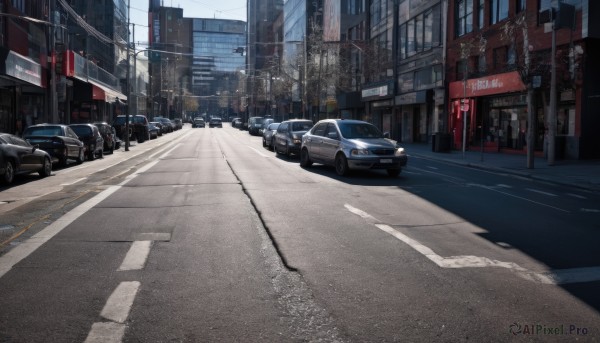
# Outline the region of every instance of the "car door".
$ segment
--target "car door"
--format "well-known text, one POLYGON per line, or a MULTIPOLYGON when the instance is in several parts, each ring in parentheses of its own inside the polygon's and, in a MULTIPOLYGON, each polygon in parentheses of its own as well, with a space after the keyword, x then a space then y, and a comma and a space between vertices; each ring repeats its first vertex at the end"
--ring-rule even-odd
POLYGON ((18 137, 14 136, 10 136, 8 139, 10 144, 12 145, 16 152, 19 160, 20 166, 16 166, 19 172, 28 172, 38 170, 40 169, 43 162, 34 153, 34 148, 28 143, 24 140, 18 137))
POLYGON ((79 156, 80 146, 80 141, 76 133, 69 127, 65 127, 65 143, 67 147, 68 153, 68 157, 71 158, 76 158, 79 156))
POLYGON ((313 130, 311 130, 309 135, 306 136, 305 141, 305 146, 308 150, 310 158, 314 160, 322 160, 321 151, 321 147, 323 143, 324 133, 327 127, 327 123, 318 123, 313 130))
POLYGON ((341 143, 340 135, 335 124, 329 122, 325 131, 322 143, 320 149, 320 153, 322 158, 325 162, 329 164, 333 164, 335 159, 336 154, 341 143))
POLYGON ((280 151, 287 145, 287 137, 289 129, 289 123, 287 122, 283 122, 278 128, 275 134, 275 145, 277 146, 274 148, 280 151))

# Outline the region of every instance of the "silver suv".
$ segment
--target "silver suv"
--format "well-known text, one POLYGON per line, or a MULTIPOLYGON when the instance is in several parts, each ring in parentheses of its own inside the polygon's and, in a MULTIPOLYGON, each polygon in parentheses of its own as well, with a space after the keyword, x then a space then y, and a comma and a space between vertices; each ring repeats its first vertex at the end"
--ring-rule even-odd
POLYGON ((310 167, 313 162, 334 166, 338 175, 345 175, 352 169, 386 169, 388 174, 393 177, 398 176, 402 167, 407 165, 407 156, 403 148, 394 141, 385 137, 374 125, 363 121, 353 120, 328 119, 320 121, 308 132, 302 138, 300 162, 302 167, 310 167))

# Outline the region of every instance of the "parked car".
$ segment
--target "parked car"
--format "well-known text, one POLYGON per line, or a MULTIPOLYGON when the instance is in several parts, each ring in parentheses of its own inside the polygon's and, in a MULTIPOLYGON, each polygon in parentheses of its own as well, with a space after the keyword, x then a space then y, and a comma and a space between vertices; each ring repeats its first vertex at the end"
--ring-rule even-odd
POLYGON ((279 127, 280 123, 272 123, 267 126, 267 127, 263 132, 263 147, 267 147, 270 150, 272 150, 274 146, 274 134, 277 130, 278 126, 279 127))
POLYGON ((192 124, 192 128, 205 128, 206 125, 204 119, 199 117, 198 117, 194 119, 192 124))
POLYGON ((2 182, 6 184, 12 183, 16 175, 38 172, 41 177, 45 177, 51 175, 52 167, 52 159, 49 153, 32 145, 25 140, 17 136, 6 133, 0 133, 0 174, 2 182))
POLYGON ((282 154, 289 156, 292 154, 299 154, 303 135, 314 126, 311 120, 294 119, 292 120, 284 121, 279 125, 275 134, 274 147, 274 151, 278 154, 282 154))
POLYGON ((222 122, 221 118, 215 117, 214 117, 210 119, 209 124, 209 128, 216 127, 222 128, 222 122))
POLYGON ((236 127, 235 124, 238 119, 241 123, 241 119, 238 117, 234 117, 236 118, 232 118, 231 121, 231 125, 232 127, 236 127))
POLYGON ((114 127, 105 122, 97 122, 93 123, 98 129, 102 137, 104 142, 103 147, 104 152, 113 153, 115 149, 119 149, 116 146, 117 142, 116 133, 114 127))
POLYGON ((163 117, 154 117, 154 121, 161 123, 164 127, 164 129, 163 133, 169 133, 175 131, 175 125, 170 119, 163 117))
POLYGON ((156 126, 154 122, 149 122, 149 131, 150 139, 154 139, 158 138, 160 130, 161 129, 157 126, 156 126))
POLYGON ((237 118, 235 119, 234 120, 232 126, 239 129, 243 129, 243 120, 241 118, 237 118))
POLYGON ((89 161, 93 161, 97 157, 103 158, 104 145, 104 141, 98 129, 98 127, 92 124, 70 124, 69 127, 76 133, 79 138, 84 144, 86 150, 86 154, 89 161))
POLYGON ((175 126, 175 130, 179 130, 182 129, 183 125, 181 118, 174 118, 172 121, 175 126))
POLYGON ((308 132, 302 138, 302 142, 300 162, 301 166, 305 168, 311 166, 313 162, 334 166, 337 174, 343 176, 353 169, 385 169, 390 176, 395 177, 401 172, 401 168, 407 165, 407 155, 403 148, 398 145, 396 141, 387 138, 373 125, 364 121, 352 120, 328 119, 320 121, 308 132))
MULTIPOLYGON (((157 129, 157 137, 163 135, 163 126, 161 123, 153 121, 154 122, 149 122, 149 131, 151 125, 155 126, 157 129)), ((151 140, 152 138, 152 134, 150 136, 151 140)))
MULTIPOLYGON (((129 115, 129 140, 137 140, 140 144, 149 139, 148 126, 148 121, 145 115, 129 115)), ((126 124, 126 115, 118 115, 113 123, 113 127, 115 128, 117 135, 122 141, 125 141, 127 136, 124 135, 126 124)))
POLYGON ((32 145, 37 146, 51 155, 53 159, 53 164, 56 160, 60 166, 65 166, 70 158, 79 164, 83 163, 85 156, 85 148, 83 143, 76 134, 69 126, 62 124, 36 124, 28 127, 21 136, 32 145))
POLYGON ((272 118, 264 118, 263 121, 262 126, 259 130, 259 135, 263 135, 263 133, 268 126, 270 124, 274 122, 274 119, 272 118))
POLYGON ((257 135, 259 134, 259 130, 262 128, 262 124, 264 119, 263 117, 250 117, 248 120, 248 130, 249 134, 253 135, 257 135))

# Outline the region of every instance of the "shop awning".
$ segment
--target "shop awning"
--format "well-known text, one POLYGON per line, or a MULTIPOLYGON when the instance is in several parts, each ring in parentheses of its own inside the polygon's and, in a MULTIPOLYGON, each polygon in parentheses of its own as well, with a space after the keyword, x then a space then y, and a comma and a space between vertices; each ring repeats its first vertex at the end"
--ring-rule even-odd
POLYGON ((126 101, 127 97, 123 94, 121 92, 117 91, 99 83, 89 80, 89 82, 92 86, 92 99, 95 100, 106 101, 104 102, 112 103, 116 102, 117 98, 121 101, 126 101))

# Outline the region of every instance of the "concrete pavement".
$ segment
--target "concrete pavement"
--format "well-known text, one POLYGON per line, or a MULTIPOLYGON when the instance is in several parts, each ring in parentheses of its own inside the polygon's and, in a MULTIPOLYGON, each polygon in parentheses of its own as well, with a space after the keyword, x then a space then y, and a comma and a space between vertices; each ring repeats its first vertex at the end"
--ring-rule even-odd
POLYGON ((516 175, 542 181, 569 186, 596 192, 600 192, 600 160, 557 160, 553 166, 549 166, 545 158, 535 157, 533 169, 527 169, 527 155, 504 153, 495 153, 475 151, 467 151, 463 154, 462 150, 453 150, 449 152, 433 152, 431 143, 401 143, 408 153, 410 166, 410 156, 428 158, 463 165, 470 167, 497 171, 516 175))

